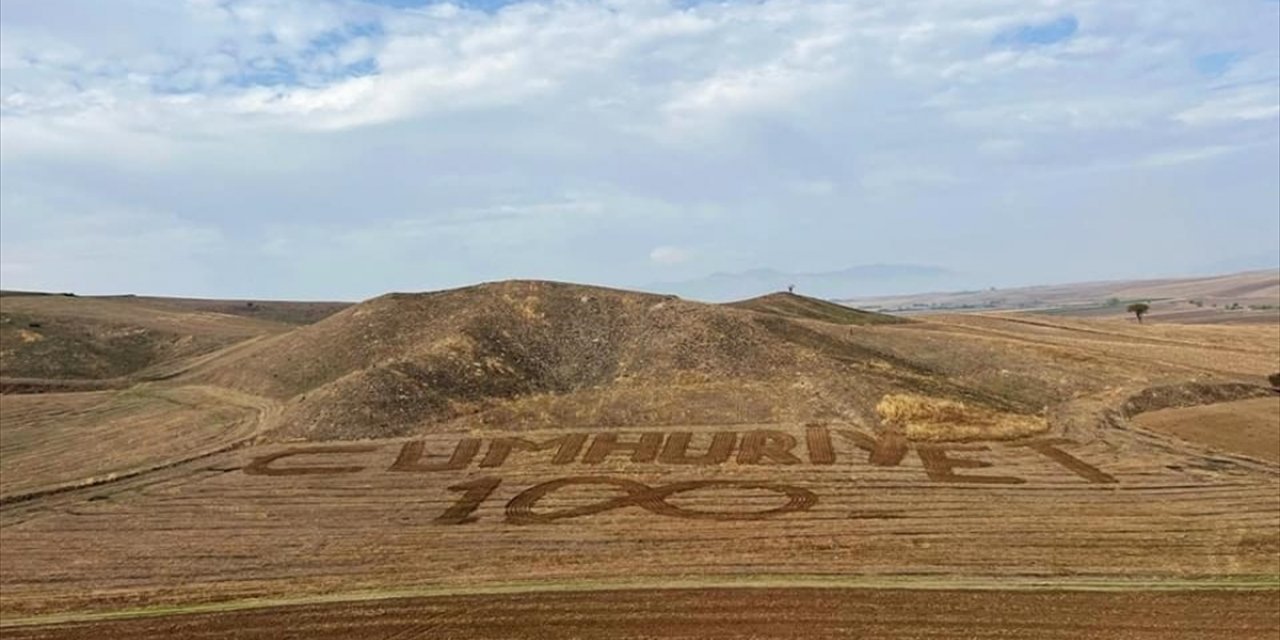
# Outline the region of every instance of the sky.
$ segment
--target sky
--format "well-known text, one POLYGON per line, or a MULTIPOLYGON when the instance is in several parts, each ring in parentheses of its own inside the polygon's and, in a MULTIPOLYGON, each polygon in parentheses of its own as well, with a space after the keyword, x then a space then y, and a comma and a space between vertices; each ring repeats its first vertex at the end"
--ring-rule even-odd
POLYGON ((327 0, 4 0, 0 7, 0 288, 221 297, 356 300, 391 291, 423 291, 507 278, 543 278, 626 287, 765 268, 810 274, 875 263, 944 268, 974 287, 1188 274, 1272 266, 1280 257, 1280 3, 1273 0, 972 0, 695 2, 680 0, 418 2, 327 0))

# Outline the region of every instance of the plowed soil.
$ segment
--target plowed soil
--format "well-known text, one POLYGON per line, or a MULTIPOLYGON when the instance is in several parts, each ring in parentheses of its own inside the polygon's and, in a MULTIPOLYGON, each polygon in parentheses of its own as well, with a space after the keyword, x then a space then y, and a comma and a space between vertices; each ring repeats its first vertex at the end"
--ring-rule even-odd
POLYGON ((14 640, 96 639, 111 637, 142 640, 179 638, 337 640, 377 639, 414 640, 453 638, 531 639, 588 638, 742 639, 780 638, 839 639, 851 638, 914 639, 990 638, 1040 640, 1102 638, 1113 640, 1182 640, 1220 638, 1272 640, 1280 635, 1280 591, 1238 592, 1069 592, 819 589, 761 589, 757 588, 553 593, 445 597, 289 607, 108 622, 69 624, 6 631, 5 637, 14 640))
POLYGON ((1272 397, 1265 397, 1201 406, 1164 409, 1141 414, 1135 418, 1135 424, 1143 428, 1172 435, 1187 441, 1201 443, 1217 450, 1251 456, 1280 464, 1280 393, 1272 397))
POLYGON ((557 448, 494 450, 507 437, 541 444, 574 432, 538 431, 439 434, 415 439, 316 445, 297 443, 248 447, 141 478, 102 486, 59 502, 20 504, 0 514, 0 612, 11 618, 53 613, 415 587, 467 588, 494 584, 609 581, 623 577, 655 583, 684 575, 731 578, 763 575, 982 578, 990 581, 1063 578, 1264 581, 1280 576, 1280 468, 1248 459, 1206 454, 1172 440, 1154 440, 1140 432, 1112 428, 1056 445, 1058 457, 1020 443, 943 447, 913 444, 873 465, 870 452, 832 426, 832 458, 805 446, 807 426, 741 425, 715 429, 735 433, 738 445, 727 460, 683 465, 628 444, 670 440, 673 433, 692 432, 691 455, 708 450, 712 430, 689 426, 664 431, 587 431, 581 449, 561 458, 557 448), (774 434, 769 456, 747 446, 754 433, 774 434), (963 462, 938 466, 938 456, 963 462))
POLYGON ((1190 430, 1142 423, 1164 409, 1241 417, 1275 398, 1264 378, 1280 363, 1280 326, 1147 326, 1075 319, 965 315, 896 324, 785 296, 734 308, 572 285, 519 282, 430 294, 391 295, 345 309, 312 325, 258 334, 211 351, 155 363, 121 390, 0 397, 0 627, 5 637, 515 637, 1147 637, 1275 637, 1280 579, 1280 466, 1231 434, 1232 420, 1190 430), (745 583, 786 590, 669 591, 660 587, 736 587, 745 583), (922 591, 968 584, 982 591, 922 591))
POLYGON ((4 460, 4 472, 0 476, 0 504, 60 489, 93 484, 179 462, 223 449, 250 438, 256 431, 263 406, 257 398, 244 398, 225 390, 196 387, 175 387, 109 391, 3 396, 1 413, 5 424, 0 431, 0 454, 4 460))

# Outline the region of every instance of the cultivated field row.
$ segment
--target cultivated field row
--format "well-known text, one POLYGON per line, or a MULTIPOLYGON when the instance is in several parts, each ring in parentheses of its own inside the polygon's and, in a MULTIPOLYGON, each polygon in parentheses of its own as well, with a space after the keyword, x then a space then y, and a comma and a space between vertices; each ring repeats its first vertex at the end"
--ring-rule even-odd
MULTIPOLYGON (((868 451, 834 435, 830 461, 814 465, 804 426, 761 425, 759 430, 792 434, 796 463, 741 464, 738 447, 724 463, 679 465, 632 461, 635 451, 618 448, 596 463, 584 462, 594 441, 570 461, 555 464, 556 450, 513 452, 498 466, 479 467, 500 434, 485 434, 465 469, 414 472, 413 465, 444 465, 466 446, 467 433, 417 439, 344 443, 341 451, 322 452, 313 444, 256 446, 200 461, 205 471, 171 475, 172 480, 138 488, 104 487, 100 498, 11 521, 3 529, 3 610, 7 617, 47 612, 415 586, 484 585, 514 581, 562 583, 618 577, 723 576, 786 574, 825 575, 1185 578, 1204 577, 1263 579, 1280 575, 1280 481, 1256 465, 1184 449, 1147 447, 1130 432, 1112 431, 1090 442, 1055 444, 1060 451, 1113 479, 1098 478, 1031 447, 1014 444, 944 448, 953 477, 940 476, 914 444, 893 467, 870 464, 868 451), (974 476, 1006 479, 974 482, 974 476)), ((707 451, 714 429, 691 427, 690 451, 707 451)), ((566 434, 521 432, 518 436, 532 441, 566 434)), ((616 442, 640 442, 640 432, 621 432, 616 442)), ((739 443, 753 430, 740 428, 739 443)))
POLYGON ((254 435, 272 404, 246 395, 205 387, 160 388, 141 385, 128 390, 94 392, 4 396, 4 424, 0 432, 0 455, 4 456, 5 472, 0 478, 0 501, 9 502, 26 499, 35 494, 98 483, 211 453, 243 441, 254 435))
POLYGON ((1280 607, 1280 591, 1058 592, 803 588, 702 588, 467 595, 278 607, 226 612, 63 624, 6 630, 7 639, 37 640, 126 637, 138 640, 178 638, 208 638, 329 640, 449 637, 517 639, 651 637, 678 639, 742 639, 766 637, 926 639, 975 638, 1070 640, 1092 637, 1121 637, 1132 640, 1152 640, 1213 638, 1272 639, 1280 632, 1280 622, 1270 613, 1280 607))

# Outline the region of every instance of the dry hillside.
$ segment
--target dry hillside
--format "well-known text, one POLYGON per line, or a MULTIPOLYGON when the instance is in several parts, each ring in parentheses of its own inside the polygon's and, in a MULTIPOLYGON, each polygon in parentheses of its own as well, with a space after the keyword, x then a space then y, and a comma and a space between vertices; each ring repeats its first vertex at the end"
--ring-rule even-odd
POLYGON ((289 330, 292 326, 272 321, 162 304, 150 304, 126 298, 116 299, 53 295, 6 295, 0 296, 0 378, 74 380, 103 380, 133 375, 154 367, 209 353, 256 336, 276 334, 289 330))
MULTIPOLYGON (((230 388, 285 403, 274 437, 326 440, 401 436, 432 431, 446 424, 522 428, 837 420, 880 429, 886 395, 915 406, 900 415, 947 415, 959 432, 980 438, 988 427, 1015 437, 1043 427, 1045 410, 1066 400, 1131 383, 1172 384, 1187 379, 1186 366, 1153 367, 1150 359, 1161 348, 1202 355, 1207 361, 1199 376, 1215 372, 1213 334, 1194 340, 1160 338, 1158 328, 1128 335, 1069 325, 1018 326, 1067 339, 1062 345, 1006 341, 999 330, 977 328, 990 321, 957 317, 950 325, 920 325, 784 293, 729 305, 695 303, 671 297, 560 283, 516 281, 422 294, 389 294, 346 309, 319 322, 262 341, 194 370, 184 381, 230 388), (968 412, 972 425, 954 420, 957 411, 968 412)), ((1266 375, 1268 351, 1239 354, 1252 362, 1249 375, 1266 375)), ((1235 365, 1216 370, 1227 377, 1241 373, 1235 365)))
POLYGON ((955 344, 951 362, 907 355, 930 335, 894 336, 903 321, 796 296, 782 295, 730 305, 696 303, 670 297, 548 282, 505 282, 434 293, 385 295, 345 310, 317 323, 265 341, 235 357, 194 372, 190 380, 288 402, 277 435, 284 438, 337 439, 401 436, 454 420, 532 427, 549 425, 578 426, 842 419, 875 425, 877 401, 886 393, 907 392, 964 402, 978 410, 1039 415, 1048 403, 1064 396, 1042 377, 1060 367, 1031 358, 1015 365, 1035 373, 1030 379, 1011 378, 994 385, 979 378, 949 377, 981 363, 982 349, 955 344))

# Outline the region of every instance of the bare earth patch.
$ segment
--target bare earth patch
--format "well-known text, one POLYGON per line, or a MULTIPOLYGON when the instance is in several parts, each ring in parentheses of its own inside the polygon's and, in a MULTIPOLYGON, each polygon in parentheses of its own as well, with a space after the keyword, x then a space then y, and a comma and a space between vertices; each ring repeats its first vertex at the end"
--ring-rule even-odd
POLYGON ((1280 463, 1280 395, 1201 406, 1158 410, 1137 415, 1133 420, 1139 427, 1175 436, 1184 440, 1224 451, 1241 454, 1280 463))

